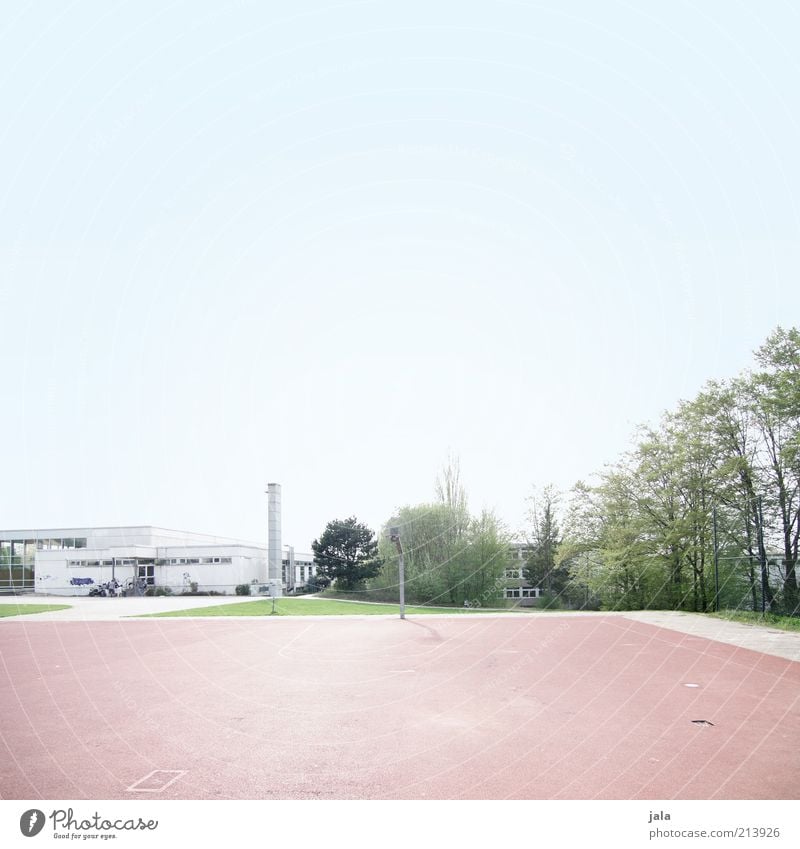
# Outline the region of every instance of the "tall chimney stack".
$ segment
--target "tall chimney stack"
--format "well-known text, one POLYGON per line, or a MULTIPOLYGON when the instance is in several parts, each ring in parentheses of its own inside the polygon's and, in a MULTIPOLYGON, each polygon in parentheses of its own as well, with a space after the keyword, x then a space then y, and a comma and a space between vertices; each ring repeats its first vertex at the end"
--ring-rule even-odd
POLYGON ((276 596, 282 596, 282 555, 281 532, 281 486, 277 483, 268 483, 268 572, 267 577, 271 595, 276 596))

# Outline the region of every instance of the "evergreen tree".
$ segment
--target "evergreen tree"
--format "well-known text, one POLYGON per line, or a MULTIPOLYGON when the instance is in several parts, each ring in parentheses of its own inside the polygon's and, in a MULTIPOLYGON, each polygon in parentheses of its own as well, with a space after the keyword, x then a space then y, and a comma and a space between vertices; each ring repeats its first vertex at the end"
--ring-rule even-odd
POLYGON ((313 541, 312 547, 319 574, 337 584, 335 588, 347 591, 361 588, 365 580, 378 574, 383 561, 378 555, 378 545, 373 531, 353 517, 343 520, 334 520, 328 523, 320 538, 313 541))

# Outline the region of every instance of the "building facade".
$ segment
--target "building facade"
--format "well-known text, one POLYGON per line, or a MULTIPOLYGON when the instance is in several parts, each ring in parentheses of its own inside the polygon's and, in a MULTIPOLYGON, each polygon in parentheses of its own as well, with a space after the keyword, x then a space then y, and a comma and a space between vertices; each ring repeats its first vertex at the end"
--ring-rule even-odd
POLYGON ((242 541, 149 526, 52 529, 0 531, 0 591, 26 591, 60 595, 87 595, 95 588, 112 581, 134 594, 161 589, 165 592, 202 592, 235 593, 236 585, 249 584, 253 595, 302 591, 314 573, 313 556, 284 548, 284 561, 294 561, 294 570, 284 566, 282 575, 270 575, 266 547, 242 541))
POLYGON ((505 580, 504 597, 517 602, 522 606, 533 604, 539 596, 541 591, 527 580, 524 574, 524 570, 528 553, 528 546, 524 543, 511 543, 509 554, 509 560, 505 572, 505 580))

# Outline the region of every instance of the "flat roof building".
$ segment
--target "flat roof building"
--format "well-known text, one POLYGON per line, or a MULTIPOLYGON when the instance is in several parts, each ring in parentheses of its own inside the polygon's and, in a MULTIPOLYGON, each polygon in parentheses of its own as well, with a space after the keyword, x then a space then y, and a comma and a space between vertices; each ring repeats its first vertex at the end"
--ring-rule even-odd
POLYGON ((248 584, 254 594, 281 594, 284 587, 288 591, 302 590, 315 572, 312 555, 294 552, 292 547, 283 547, 283 575, 277 578, 269 576, 267 548, 250 542, 203 534, 142 525, 110 527, 9 530, 0 532, 0 591, 12 592, 27 591, 61 595, 86 595, 94 588, 113 581, 132 593, 155 592, 159 587, 164 592, 205 592, 234 593, 237 585, 248 584))

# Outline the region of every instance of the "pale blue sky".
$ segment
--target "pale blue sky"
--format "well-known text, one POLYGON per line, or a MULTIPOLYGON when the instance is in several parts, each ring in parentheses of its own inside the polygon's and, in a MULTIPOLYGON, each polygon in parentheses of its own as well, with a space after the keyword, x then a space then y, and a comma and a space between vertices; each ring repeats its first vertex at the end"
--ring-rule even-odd
POLYGON ((377 527, 400 504, 427 500, 448 450, 460 456, 473 507, 489 506, 518 530, 532 485, 586 478, 623 451, 634 427, 695 392, 706 379, 736 374, 775 325, 799 323, 798 12, 789 3, 361 2, 159 2, 5 3, 0 35, 0 89, 2 93, 0 225, 3 486, 0 527, 151 523, 258 540, 266 536, 265 482, 280 481, 284 492, 284 540, 304 549, 329 519, 354 514, 377 527))

